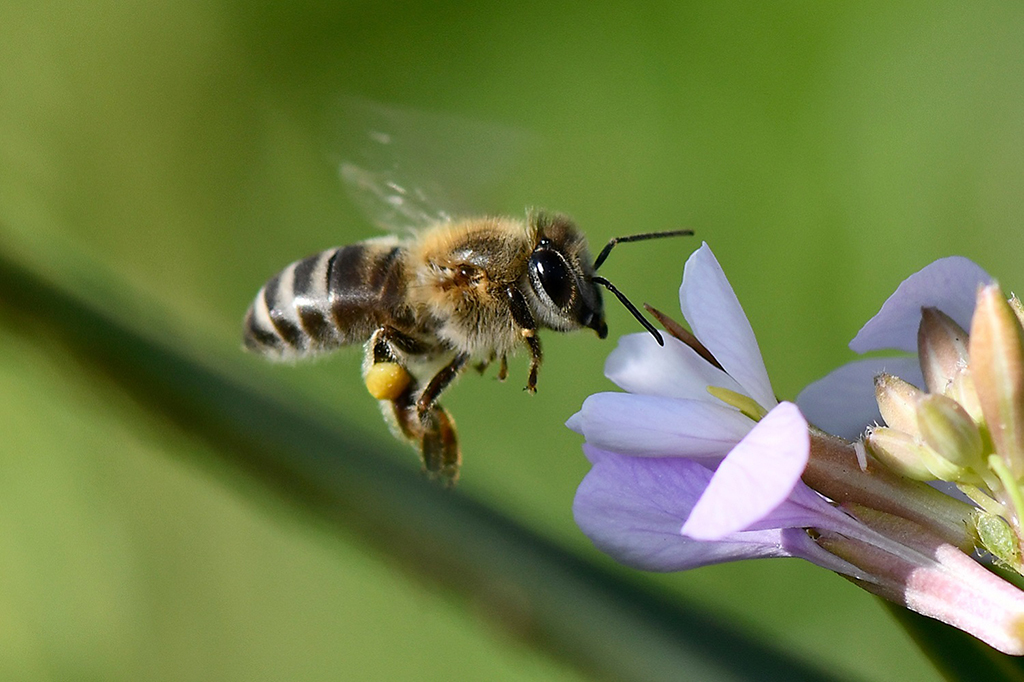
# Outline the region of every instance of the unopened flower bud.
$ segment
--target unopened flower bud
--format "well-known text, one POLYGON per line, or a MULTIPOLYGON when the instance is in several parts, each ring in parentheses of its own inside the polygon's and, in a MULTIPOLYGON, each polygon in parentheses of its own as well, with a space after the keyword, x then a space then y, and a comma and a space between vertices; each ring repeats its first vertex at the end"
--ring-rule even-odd
POLYGON ((949 316, 935 308, 923 308, 921 320, 918 331, 918 347, 921 366, 927 388, 932 393, 945 393, 953 380, 968 364, 968 334, 949 316))
POLYGON ((1024 326, 1024 305, 1016 294, 1012 294, 1009 300, 1009 304, 1017 317, 1021 325, 1024 326))
POLYGON ((911 434, 917 434, 916 403, 924 393, 917 388, 900 378, 890 374, 882 373, 875 377, 875 394, 881 416, 889 427, 911 434))
POLYGON ((1000 651, 1013 655, 1024 655, 1024 593, 954 547, 944 543, 911 521, 870 509, 857 507, 852 510, 857 518, 887 538, 898 539, 892 546, 868 542, 835 533, 823 533, 817 540, 818 544, 872 576, 873 582, 859 581, 862 587, 892 601, 903 604, 918 612, 943 621, 972 634, 1000 651))
POLYGON ((1024 476, 1024 340, 1020 322, 996 284, 979 288, 976 308, 972 323, 970 343, 971 371, 981 407, 996 453, 1002 458, 1015 478, 1024 476))
POLYGON ((928 394, 919 399, 917 407, 918 423, 921 436, 929 447, 942 457, 954 465, 979 471, 984 467, 982 456, 982 438, 976 423, 957 402, 942 395, 928 394))
POLYGON ((871 430, 865 439, 865 443, 873 456, 892 470, 905 477, 921 481, 942 480, 956 480, 965 472, 962 468, 941 457, 916 438, 902 431, 884 427, 879 427, 871 430))
POLYGON ((966 367, 954 377, 948 388, 943 394, 957 402, 977 424, 983 423, 984 419, 980 404, 969 367, 966 367))

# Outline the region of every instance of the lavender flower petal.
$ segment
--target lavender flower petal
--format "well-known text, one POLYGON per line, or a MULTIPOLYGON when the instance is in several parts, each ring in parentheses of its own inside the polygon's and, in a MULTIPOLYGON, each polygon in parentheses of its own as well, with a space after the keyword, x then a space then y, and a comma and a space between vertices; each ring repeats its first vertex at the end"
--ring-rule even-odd
POLYGON ((711 400, 707 390, 708 385, 718 386, 739 392, 744 392, 740 385, 724 372, 710 364, 687 345, 670 336, 665 338, 665 347, 659 346, 650 334, 638 333, 621 337, 617 347, 609 356, 605 365, 605 375, 623 389, 631 393, 700 400, 711 400))
POLYGON ((711 352, 729 375, 743 387, 745 393, 767 409, 775 405, 776 401, 753 330, 724 272, 705 242, 687 261, 680 293, 681 309, 694 333, 711 352))
POLYGON ((677 571, 715 563, 750 558, 795 556, 786 547, 782 533, 779 529, 735 534, 718 542, 690 540, 680 535, 680 529, 713 473, 698 463, 682 458, 637 458, 608 452, 598 453, 587 452, 595 464, 578 488, 573 509, 577 524, 599 549, 622 563, 639 569, 655 571, 677 571))
POLYGON ((917 352, 917 332, 921 317, 920 312, 921 307, 936 307, 950 317, 965 329, 969 328, 974 309, 976 292, 979 285, 990 283, 992 279, 981 267, 964 257, 954 256, 937 260, 906 279, 885 302, 879 312, 864 325, 849 345, 852 350, 859 353, 882 349, 896 349, 911 352, 917 352))
POLYGON ((573 508, 576 522, 597 548, 623 564, 643 570, 666 572, 743 559, 783 557, 799 557, 830 570, 861 578, 862 572, 816 545, 801 527, 788 527, 735 533, 716 541, 696 541, 683 536, 680 530, 713 473, 698 463, 680 458, 641 458, 625 456, 584 445, 584 451, 594 465, 578 488, 573 508))
POLYGON ((581 410, 565 423, 569 428, 583 435, 588 443, 596 447, 620 453, 644 456, 682 456, 701 460, 711 465, 717 464, 753 426, 753 422, 733 408, 712 402, 616 393, 598 393, 587 398, 581 410))
MULTIPOLYGON (((796 405, 786 402, 779 404, 766 416, 738 443, 721 463, 682 529, 684 534, 695 539, 718 540, 730 534, 750 528, 752 524, 766 519, 789 498, 799 481, 807 462, 810 446, 808 426, 796 405)), ((804 515, 798 525, 812 526, 815 520, 804 515)), ((775 517, 771 517, 774 528, 782 526, 775 517)))

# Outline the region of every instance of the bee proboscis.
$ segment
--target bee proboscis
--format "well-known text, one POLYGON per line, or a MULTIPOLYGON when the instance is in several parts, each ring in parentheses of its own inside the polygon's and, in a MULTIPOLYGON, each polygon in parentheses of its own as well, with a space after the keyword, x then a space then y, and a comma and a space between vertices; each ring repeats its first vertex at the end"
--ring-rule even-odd
POLYGON ((261 287, 244 320, 244 346, 271 359, 295 359, 358 343, 365 344, 363 375, 367 389, 378 401, 394 433, 419 449, 425 471, 450 486, 458 479, 461 456, 453 416, 437 401, 444 391, 469 365, 481 369, 498 360, 498 379, 507 377, 507 356, 525 346, 531 355, 526 390, 535 393, 542 354, 538 329, 565 331, 590 328, 602 339, 608 335, 599 286, 609 289, 661 344, 660 334, 609 281, 594 273, 618 242, 693 234, 688 230, 640 234, 611 240, 594 262, 590 259, 585 236, 567 216, 535 212, 525 220, 501 217, 446 221, 424 229, 404 240, 394 236, 380 237, 320 252, 291 264, 261 287))

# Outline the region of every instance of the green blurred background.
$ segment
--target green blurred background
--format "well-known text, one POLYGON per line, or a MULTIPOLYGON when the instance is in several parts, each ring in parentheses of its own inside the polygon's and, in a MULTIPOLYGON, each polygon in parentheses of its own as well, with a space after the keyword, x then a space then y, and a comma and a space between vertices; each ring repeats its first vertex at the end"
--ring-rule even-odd
MULTIPOLYGON (((850 356, 844 345, 901 279, 940 255, 972 256, 1010 289, 1018 286, 1024 154, 1024 8, 1016 3, 851 2, 574 4, 348 3, 13 1, 0 7, 0 243, 5 250, 74 285, 115 291, 149 311, 137 321, 163 338, 312 400, 388 440, 376 406, 360 386, 358 351, 299 367, 267 367, 239 351, 240 318, 261 283, 292 259, 374 235, 375 229, 352 204, 325 155, 335 139, 365 132, 330 128, 331 103, 351 94, 396 106, 495 123, 536 140, 477 204, 506 213, 537 205, 571 213, 598 245, 616 234, 687 226, 714 247, 755 328, 778 395, 788 397, 850 356)), ((167 423, 63 354, 48 338, 0 328, 0 680, 588 680, 565 662, 536 653, 460 598, 456 599, 225 465, 207 443, 167 423)), ((611 305, 612 340, 601 343, 590 335, 544 335, 546 359, 536 397, 520 391, 527 363, 515 360, 508 384, 468 375, 445 399, 458 420, 466 459, 460 489, 574 551, 605 564, 571 521, 572 494, 587 468, 576 436, 561 425, 589 393, 611 388, 600 371, 616 335, 637 330, 627 312, 611 305)), ((876 601, 832 574, 793 560, 716 566, 683 574, 631 577, 656 584, 845 679, 933 680, 937 675, 876 601)), ((693 241, 621 247, 602 271, 637 300, 676 312, 678 280, 693 241)), ((447 163, 489 164, 455 148, 447 163)))

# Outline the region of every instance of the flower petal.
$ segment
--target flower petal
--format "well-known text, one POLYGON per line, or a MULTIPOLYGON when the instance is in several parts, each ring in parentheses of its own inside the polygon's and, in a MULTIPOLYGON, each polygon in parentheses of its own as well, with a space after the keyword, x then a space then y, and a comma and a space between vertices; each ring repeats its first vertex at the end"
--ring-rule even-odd
POLYGON ((743 389, 733 379, 698 355, 694 350, 677 339, 670 336, 665 337, 665 347, 660 346, 649 333, 638 333, 620 337, 617 348, 609 355, 605 365, 605 375, 624 390, 637 394, 701 400, 711 400, 707 390, 708 385, 718 386, 742 393, 743 389))
POLYGON ((705 542, 688 539, 680 535, 680 528, 711 476, 711 471, 692 461, 679 458, 636 458, 608 452, 595 453, 590 445, 585 445, 588 455, 595 464, 578 489, 573 508, 576 523, 599 549, 628 566, 650 571, 677 571, 715 563, 750 558, 794 556, 786 547, 791 544, 779 529, 737 534, 720 542, 705 542))
POLYGON ((763 518, 750 524, 748 530, 754 531, 772 528, 807 528, 828 529, 838 532, 848 532, 852 524, 857 527, 859 523, 843 511, 829 503, 826 498, 800 480, 796 483, 791 492, 782 503, 763 518))
POLYGON ((923 307, 936 307, 965 329, 969 328, 975 305, 975 298, 978 286, 992 281, 990 276, 978 265, 964 257, 954 256, 937 260, 904 280, 882 306, 878 313, 864 325, 848 346, 857 353, 883 349, 896 349, 911 352, 917 352, 917 333, 923 307))
POLYGON ((743 387, 743 391, 767 410, 777 403, 754 333, 738 300, 721 267, 705 242, 687 261, 680 293, 682 312, 694 333, 711 352, 728 374, 743 387))
POLYGON ((809 457, 810 443, 807 423, 794 403, 782 402, 762 419, 722 462, 682 529, 684 534, 696 539, 717 540, 730 534, 745 530, 766 517, 789 497, 800 479, 809 457))
POLYGON ((840 367, 804 388, 795 400, 808 421, 815 426, 829 433, 851 440, 857 440, 869 425, 882 423, 875 396, 874 377, 883 372, 893 374, 916 386, 924 386, 920 365, 916 357, 880 357, 855 361, 840 367))
POLYGON ((709 401, 688 400, 618 393, 598 393, 587 398, 580 411, 565 423, 571 429, 585 436, 588 443, 599 448, 625 454, 648 456, 679 456, 702 460, 713 465, 728 453, 752 427, 753 422, 733 408, 709 401))

